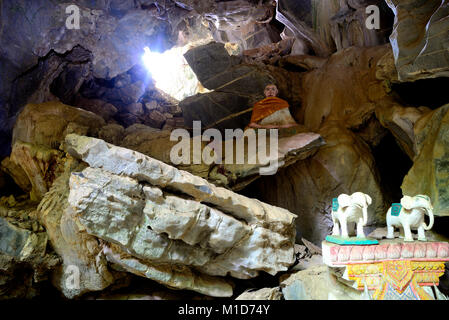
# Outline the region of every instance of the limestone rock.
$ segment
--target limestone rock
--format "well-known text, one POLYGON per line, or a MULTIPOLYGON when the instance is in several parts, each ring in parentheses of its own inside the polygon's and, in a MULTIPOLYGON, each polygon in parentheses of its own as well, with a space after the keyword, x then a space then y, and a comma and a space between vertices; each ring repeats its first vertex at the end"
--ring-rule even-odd
POLYGON ((265 288, 257 290, 250 290, 246 291, 237 297, 236 300, 281 300, 282 296, 282 294, 279 287, 275 287, 277 288, 265 288))
POLYGON ((326 265, 317 265, 309 269, 286 275, 281 277, 280 281, 283 295, 286 300, 359 300, 363 299, 363 295, 361 291, 358 291, 340 282, 337 278, 329 269, 326 265))
POLYGON ((203 86, 209 89, 215 89, 224 84, 224 81, 217 81, 219 75, 229 70, 233 66, 237 65, 241 62, 241 58, 234 56, 230 56, 226 50, 224 44, 215 42, 212 42, 208 44, 196 47, 186 52, 184 56, 185 58, 203 86))
POLYGON ((69 180, 71 172, 82 170, 85 166, 81 164, 73 158, 68 158, 65 162, 65 171, 54 182, 48 193, 47 192, 37 208, 39 220, 45 227, 49 239, 55 251, 62 258, 62 264, 53 274, 52 279, 53 285, 57 288, 68 298, 73 298, 87 292, 102 290, 114 282, 114 275, 108 270, 105 256, 102 253, 102 246, 95 237, 88 235, 72 216, 68 204, 67 200, 69 193, 69 180), (75 275, 79 270, 79 285, 72 285, 71 276, 75 275))
POLYGON ((416 154, 416 150, 414 128, 415 123, 426 113, 430 111, 430 109, 424 107, 418 108, 408 108, 397 105, 379 105, 376 110, 376 116, 384 127, 388 129, 392 133, 404 152, 412 159, 413 159, 416 154))
POLYGON ((56 177, 62 172, 62 165, 60 161, 62 155, 59 151, 42 146, 25 143, 19 140, 17 140, 13 147, 10 159, 13 162, 24 171, 32 187, 30 193, 30 199, 40 201, 44 195, 48 190, 56 177))
POLYGON ((208 44, 203 49, 206 53, 209 45, 216 51, 220 51, 220 56, 228 56, 227 63, 222 63, 214 69, 212 67, 216 62, 214 58, 205 54, 201 56, 201 63, 196 64, 195 60, 191 61, 194 71, 200 75, 206 73, 202 81, 203 85, 214 90, 210 92, 189 97, 178 103, 182 110, 186 127, 192 128, 194 121, 201 121, 203 127, 214 127, 222 130, 227 129, 244 128, 249 122, 252 108, 255 102, 262 99, 265 86, 270 83, 277 83, 279 91, 279 96, 289 101, 292 110, 299 109, 301 98, 298 90, 291 90, 292 87, 301 86, 299 73, 287 71, 281 68, 272 66, 262 66, 240 63, 231 59, 223 45, 218 45, 208 44))
POLYGON ((97 99, 88 99, 80 97, 75 101, 74 105, 83 109, 91 112, 102 117, 106 121, 110 120, 118 111, 116 107, 113 105, 104 101, 97 99))
POLYGON ((160 129, 162 128, 166 120, 166 118, 164 114, 156 110, 154 110, 149 113, 144 122, 145 124, 155 128, 160 129))
POLYGON ((297 38, 305 40, 310 48, 316 52, 318 56, 325 57, 331 54, 331 50, 327 44, 314 31, 312 27, 313 21, 312 17, 313 13, 312 1, 297 2, 289 0, 280 0, 277 4, 276 19, 285 25, 297 38))
POLYGON ((250 199, 225 189, 214 186, 205 180, 133 151, 107 144, 101 140, 69 134, 66 141, 69 153, 89 164, 90 168, 73 174, 70 181, 70 195, 68 200, 71 208, 88 233, 111 243, 106 251, 109 260, 138 275, 145 276, 167 285, 193 290, 215 296, 228 296, 233 293, 222 279, 213 277, 228 275, 244 279, 255 277, 262 270, 273 275, 288 268, 294 261, 293 239, 294 235, 293 223, 296 216, 284 209, 273 207, 254 199, 250 199), (172 190, 184 196, 170 195, 168 190, 172 190), (178 273, 173 269, 175 265, 181 267, 178 273), (179 224, 179 218, 185 222, 179 224))
POLYGON ((386 0, 387 3, 395 14, 395 20, 393 32, 390 37, 390 41, 392 45, 399 80, 404 82, 427 78, 444 77, 449 76, 449 67, 447 62, 449 58, 448 46, 449 32, 449 2, 445 0, 431 0, 427 1, 413 0, 386 0))
POLYGON ((32 188, 32 186, 28 177, 26 173, 22 168, 22 167, 14 162, 8 157, 6 157, 1 163, 1 170, 10 176, 19 187, 25 192, 30 192, 32 188))
POLYGON ((341 51, 331 56, 325 64, 320 68, 309 71, 302 79, 302 88, 303 96, 302 107, 296 117, 302 120, 311 131, 317 131, 326 120, 342 120, 348 128, 356 129, 362 126, 372 117, 377 103, 385 99, 391 100, 381 80, 376 78, 376 64, 391 48, 387 45, 369 48, 360 48, 352 47, 341 51))
POLYGON ((131 126, 135 124, 141 124, 142 122, 142 120, 137 116, 131 113, 119 113, 116 117, 116 118, 119 122, 121 124, 125 127, 127 127, 131 126))
POLYGON ((414 164, 405 178, 401 187, 404 195, 411 195, 424 194, 430 196, 434 210, 435 216, 449 216, 449 209, 448 162, 448 141, 447 137, 449 128, 449 104, 430 112, 424 114, 416 123, 414 127, 414 134, 415 136, 414 147, 416 151, 416 155, 413 160, 414 164))
POLYGON ((370 195, 374 201, 368 209, 369 224, 384 223, 386 207, 379 183, 379 178, 369 146, 353 133, 343 127, 341 123, 336 123, 327 123, 319 132, 327 144, 322 146, 315 155, 302 161, 296 163, 282 170, 274 176, 263 177, 250 186, 248 192, 257 193, 259 199, 268 203, 285 208, 298 215, 296 228, 297 232, 296 238, 298 243, 303 237, 315 244, 319 246, 326 236, 331 233, 333 225, 331 215, 332 199, 342 193, 350 194, 357 191, 361 191, 370 195))
POLYGON ((0 217, 0 233, 2 236, 2 240, 0 244, 0 254, 7 255, 18 259, 19 260, 25 260, 44 256, 47 242, 47 236, 45 232, 38 233, 34 233, 24 229, 19 228, 10 224, 6 219, 0 217))
POLYGON ((150 112, 154 110, 162 110, 162 107, 156 102, 158 101, 153 100, 146 103, 145 104, 145 108, 147 112, 150 112))
POLYGON ((92 135, 96 135, 99 129, 105 125, 105 121, 100 117, 90 112, 77 108, 65 105, 59 102, 48 102, 40 104, 28 104, 18 117, 14 127, 12 145, 19 140, 26 143, 37 144, 50 148, 57 149, 67 133, 82 133, 92 135))
POLYGON ((123 141, 123 136, 124 138, 125 131, 124 127, 118 124, 108 124, 100 129, 99 134, 99 138, 109 143, 113 144, 118 145, 123 141))

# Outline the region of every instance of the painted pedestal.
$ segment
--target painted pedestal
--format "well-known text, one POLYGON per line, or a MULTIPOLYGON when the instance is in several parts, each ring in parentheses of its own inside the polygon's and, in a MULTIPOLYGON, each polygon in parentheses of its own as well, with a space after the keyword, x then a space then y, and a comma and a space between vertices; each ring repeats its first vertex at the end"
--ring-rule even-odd
POLYGON ((398 239, 393 240, 382 240, 376 245, 341 245, 323 241, 322 246, 324 263, 333 268, 344 268, 343 279, 354 281, 354 287, 359 290, 364 290, 366 285, 373 299, 382 300, 428 300, 435 299, 431 287, 439 285, 439 278, 444 274, 445 262, 449 260, 449 243, 443 242, 409 242, 405 243, 398 239))

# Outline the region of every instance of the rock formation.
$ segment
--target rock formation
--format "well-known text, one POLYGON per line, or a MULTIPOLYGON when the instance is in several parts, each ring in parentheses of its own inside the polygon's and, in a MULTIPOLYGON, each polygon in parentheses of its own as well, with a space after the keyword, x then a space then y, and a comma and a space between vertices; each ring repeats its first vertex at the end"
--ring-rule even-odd
POLYGON ((431 239, 448 239, 445 223, 449 213, 447 144, 449 4, 447 0, 258 0, 146 0, 54 2, 48 1, 0 0, 1 25, 0 92, 0 299, 40 297, 50 291, 69 299, 126 298, 151 299, 231 297, 241 299, 366 299, 321 264, 320 243, 332 229, 331 204, 336 195, 361 191, 372 197, 366 234, 384 227, 386 209, 404 195, 427 194, 431 198, 436 219, 431 239), (277 145, 270 145, 274 132, 256 139, 268 146, 264 162, 250 139, 230 137, 239 135, 249 123, 254 103, 262 99, 265 85, 277 83, 279 97, 289 102, 289 111, 298 125, 278 132, 277 145), (162 54, 169 49, 182 50, 178 57, 185 80, 168 82, 174 88, 162 90, 154 66, 168 77, 171 72, 163 59, 142 59, 147 51, 162 54), (227 162, 226 150, 236 151, 239 145, 243 151, 242 163, 227 162), (178 147, 190 161, 174 161, 173 152, 178 147), (262 174, 272 164, 271 175, 262 174))

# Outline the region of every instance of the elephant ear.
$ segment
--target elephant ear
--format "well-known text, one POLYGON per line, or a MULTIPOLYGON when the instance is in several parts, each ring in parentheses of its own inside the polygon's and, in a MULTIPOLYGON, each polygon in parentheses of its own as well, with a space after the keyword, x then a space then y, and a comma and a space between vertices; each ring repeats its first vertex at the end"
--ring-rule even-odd
POLYGON ((405 209, 409 210, 413 208, 414 203, 414 199, 412 197, 408 196, 404 196, 401 200, 401 204, 405 209))
POLYGON ((339 194, 338 200, 339 206, 343 208, 346 207, 350 206, 352 204, 352 200, 351 196, 350 196, 346 194, 341 194, 340 196, 339 194))
POLYGON ((368 206, 372 204, 372 199, 369 195, 365 194, 366 199, 367 203, 368 206))

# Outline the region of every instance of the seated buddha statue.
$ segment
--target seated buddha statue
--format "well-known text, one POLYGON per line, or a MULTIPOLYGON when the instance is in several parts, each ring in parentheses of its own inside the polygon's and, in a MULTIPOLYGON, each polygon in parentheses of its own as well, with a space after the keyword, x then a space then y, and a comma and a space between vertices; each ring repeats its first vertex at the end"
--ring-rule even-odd
POLYGON ((292 117, 289 110, 289 106, 288 102, 277 97, 278 90, 275 84, 268 84, 264 90, 265 97, 263 100, 256 102, 253 108, 250 124, 247 127, 259 129, 264 128, 264 129, 289 128, 297 125, 296 121, 292 117))

